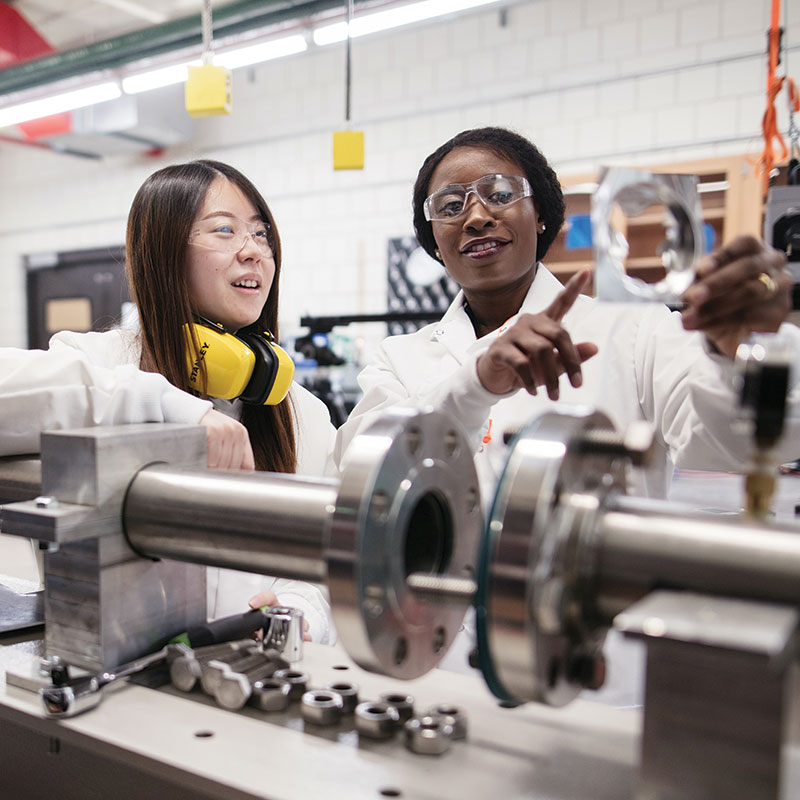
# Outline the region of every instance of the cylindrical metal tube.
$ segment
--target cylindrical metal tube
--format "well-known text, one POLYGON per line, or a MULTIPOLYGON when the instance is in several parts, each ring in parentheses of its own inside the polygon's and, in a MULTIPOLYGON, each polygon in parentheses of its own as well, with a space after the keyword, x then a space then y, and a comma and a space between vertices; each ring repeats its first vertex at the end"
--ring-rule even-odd
POLYGON ((0 503, 5 503, 29 500, 41 494, 41 460, 36 456, 15 456, 0 458, 0 503))
POLYGON ((759 519, 757 523, 750 517, 717 516, 691 512, 662 503, 619 497, 613 509, 602 513, 599 526, 596 580, 598 608, 609 621, 630 603, 632 595, 641 594, 655 587, 676 588, 799 605, 800 599, 800 528, 759 519))
POLYGON ((132 547, 142 554, 315 582, 324 581, 326 576, 324 552, 328 518, 335 506, 338 482, 334 480, 310 479, 271 473, 209 472, 157 465, 142 469, 132 481, 127 494, 123 515, 126 534, 132 547))

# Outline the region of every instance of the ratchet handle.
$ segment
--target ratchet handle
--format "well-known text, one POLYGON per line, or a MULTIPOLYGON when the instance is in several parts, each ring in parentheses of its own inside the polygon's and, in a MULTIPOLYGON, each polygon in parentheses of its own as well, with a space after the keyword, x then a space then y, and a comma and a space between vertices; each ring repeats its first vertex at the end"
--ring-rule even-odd
POLYGON ((266 625, 268 617, 262 609, 252 609, 242 614, 226 617, 191 628, 182 636, 177 638, 194 648, 245 638, 266 625))
POLYGON ((102 700, 101 682, 95 677, 87 677, 74 682, 68 685, 48 687, 40 690, 40 694, 46 715, 52 718, 60 718, 71 717, 96 707, 102 700))

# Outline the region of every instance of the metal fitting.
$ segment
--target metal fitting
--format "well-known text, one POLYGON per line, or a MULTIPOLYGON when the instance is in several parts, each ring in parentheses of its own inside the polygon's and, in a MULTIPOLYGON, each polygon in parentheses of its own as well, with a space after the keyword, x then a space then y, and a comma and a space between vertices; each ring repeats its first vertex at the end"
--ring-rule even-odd
POLYGON ((303 612, 298 609, 280 606, 275 606, 264 610, 268 621, 265 626, 264 647, 276 650, 280 654, 289 662, 296 662, 302 660, 303 656, 304 634, 304 619, 303 612))
POLYGON ((188 692, 195 688, 202 675, 202 665, 214 660, 236 660, 254 652, 259 644, 251 639, 238 641, 192 649, 182 644, 167 646, 168 653, 167 657, 172 685, 180 691, 188 692))
POLYGON ((441 717, 437 716, 426 715, 419 717, 414 717, 406 722, 404 726, 406 747, 414 753, 429 755, 441 755, 449 749, 453 735, 453 726, 448 723, 441 717))
POLYGON ((453 731, 450 737, 455 740, 465 739, 467 735, 468 724, 466 712, 460 707, 447 703, 440 703, 429 708, 423 716, 432 716, 437 718, 452 726, 453 731))
POLYGON ((586 453, 628 457, 635 466, 648 466, 656 453, 658 448, 653 427, 650 423, 642 421, 635 421, 630 423, 623 434, 610 430, 595 429, 585 432, 579 442, 580 450, 586 453))
POLYGON ((252 687, 252 692, 248 702, 252 706, 264 712, 278 712, 286 710, 289 705, 289 695, 291 687, 288 682, 272 677, 255 682, 252 687))
POLYGON ((414 716, 414 700, 413 696, 399 693, 385 693, 380 696, 380 701, 386 703, 395 707, 398 713, 400 722, 402 723, 414 716))
POLYGON ((242 673, 264 662, 264 655, 260 652, 252 652, 248 654, 237 653, 212 659, 208 661, 199 661, 201 675, 200 679, 201 687, 206 694, 214 697, 220 685, 222 677, 229 672, 242 673))
POLYGON ((48 508, 53 509, 59 507, 59 503, 58 499, 52 496, 39 496, 35 498, 34 502, 37 508, 48 508))
POLYGON ((340 695, 343 701, 343 713, 348 714, 353 713, 359 702, 359 689, 358 685, 348 682, 335 682, 327 685, 326 690, 334 692, 340 695))
POLYGON ((321 726, 331 726, 337 724, 342 716, 343 708, 343 698, 337 693, 330 690, 313 690, 303 693, 301 700, 301 715, 306 722, 321 726))
POLYGON ((394 706, 384 702, 364 702, 357 705, 354 714, 355 726, 360 736, 380 740, 392 738, 400 723, 398 711, 394 706))
POLYGON ((253 686, 256 681, 271 677, 275 671, 275 664, 265 658, 261 664, 243 672, 230 671, 222 675, 214 696, 219 705, 230 710, 237 710, 243 707, 251 695, 253 686))
POLYGON ((280 669, 273 674, 275 678, 286 681, 290 685, 289 700, 299 700, 306 691, 309 678, 308 674, 300 671, 289 669, 280 669))
POLYGON ((39 673, 44 676, 50 677, 53 668, 62 666, 63 662, 61 657, 57 655, 51 655, 40 658, 39 673))

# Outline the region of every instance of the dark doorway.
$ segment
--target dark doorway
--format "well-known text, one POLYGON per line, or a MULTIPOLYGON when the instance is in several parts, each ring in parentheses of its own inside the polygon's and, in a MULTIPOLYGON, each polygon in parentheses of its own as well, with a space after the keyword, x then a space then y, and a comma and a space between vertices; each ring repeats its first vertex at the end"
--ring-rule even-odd
POLYGON ((28 347, 46 349, 50 337, 59 330, 90 331, 106 330, 120 322, 124 305, 130 301, 124 271, 124 247, 107 247, 97 249, 55 254, 45 257, 26 257, 27 277, 28 347))

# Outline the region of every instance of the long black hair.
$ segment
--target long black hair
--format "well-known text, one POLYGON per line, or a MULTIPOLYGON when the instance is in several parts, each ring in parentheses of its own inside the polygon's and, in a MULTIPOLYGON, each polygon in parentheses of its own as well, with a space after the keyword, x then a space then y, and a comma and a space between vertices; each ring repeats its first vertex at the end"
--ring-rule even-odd
MULTIPOLYGON (((278 300, 281 263, 281 246, 275 221, 267 204, 258 190, 242 173, 227 164, 209 160, 198 160, 184 164, 169 166, 157 171, 146 180, 135 196, 128 218, 126 245, 126 270, 132 294, 138 307, 141 322, 142 352, 140 367, 145 370, 162 373, 174 386, 192 392, 186 368, 184 325, 194 320, 186 269, 188 240, 193 222, 211 184, 218 178, 225 178, 240 189, 253 205, 267 227, 275 263, 275 273, 270 291, 258 320, 243 330, 270 331, 278 338, 278 300)), ((242 422, 248 430, 257 469, 293 473, 296 467, 296 448, 291 400, 289 396, 277 406, 245 406, 242 413, 242 422)))

